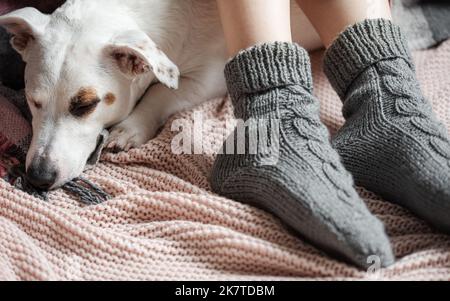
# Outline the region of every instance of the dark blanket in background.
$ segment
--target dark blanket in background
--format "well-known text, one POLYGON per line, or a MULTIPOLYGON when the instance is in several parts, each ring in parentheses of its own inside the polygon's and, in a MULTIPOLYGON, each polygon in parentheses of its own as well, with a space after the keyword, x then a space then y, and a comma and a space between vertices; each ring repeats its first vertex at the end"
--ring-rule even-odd
POLYGON ((26 109, 26 102, 22 93, 17 92, 13 90, 0 85, 0 170, 0 179, 4 179, 11 183, 11 179, 9 176, 9 170, 11 166, 15 166, 25 161, 25 158, 31 138, 31 127, 29 121, 18 108, 19 107, 26 109))
POLYGON ((426 49, 442 42, 450 37, 450 0, 393 0, 393 12, 394 20, 402 27, 408 38, 410 46, 413 50, 417 50, 426 49))
MULTIPOLYGON (((20 57, 9 45, 9 37, 2 27, 0 30, 0 82, 9 87, 16 89, 23 87, 23 75, 24 65, 20 57)), ((0 0, 0 16, 11 11, 25 7, 34 7, 45 13, 50 13, 64 2, 63 0, 46 0, 42 1, 32 0, 0 0)))
POLYGON ((65 1, 59 0, 4 0, 0 0, 0 13, 3 14, 11 11, 17 9, 30 6, 38 9, 45 13, 49 13, 51 12, 65 1))

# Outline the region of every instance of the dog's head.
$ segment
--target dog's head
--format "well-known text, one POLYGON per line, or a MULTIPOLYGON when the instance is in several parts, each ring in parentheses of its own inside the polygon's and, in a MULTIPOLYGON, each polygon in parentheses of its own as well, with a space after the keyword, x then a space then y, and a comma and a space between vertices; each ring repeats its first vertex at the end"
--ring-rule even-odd
POLYGON ((42 189, 55 189, 81 174, 89 158, 95 153, 100 135, 103 130, 125 119, 130 113, 138 100, 152 81, 157 80, 171 88, 177 88, 179 75, 178 69, 147 35, 134 24, 126 21, 119 25, 111 21, 105 16, 91 20, 87 20, 68 15, 66 11, 57 11, 52 15, 45 15, 32 8, 25 8, 0 17, 0 25, 4 26, 12 35, 11 43, 14 49, 19 52, 26 63, 25 77, 26 93, 32 116, 33 138, 27 157, 27 174, 31 183, 42 189), (89 27, 83 23, 90 23, 89 27))

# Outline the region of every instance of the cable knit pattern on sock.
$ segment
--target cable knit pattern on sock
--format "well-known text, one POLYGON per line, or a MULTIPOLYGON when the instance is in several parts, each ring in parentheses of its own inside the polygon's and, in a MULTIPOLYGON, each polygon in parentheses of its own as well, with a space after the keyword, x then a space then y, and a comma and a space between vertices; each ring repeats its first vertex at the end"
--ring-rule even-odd
POLYGON ((344 101, 344 114, 347 121, 334 140, 334 145, 342 156, 346 166, 353 174, 357 183, 380 195, 409 209, 413 212, 441 229, 450 232, 450 143, 446 129, 436 118, 428 101, 424 98, 415 75, 413 63, 399 28, 387 20, 378 19, 365 21, 347 29, 336 41, 328 51, 325 60, 325 70, 332 84, 344 101))
MULTIPOLYGON (((270 141, 279 140, 278 162, 271 165, 265 165, 263 160, 268 158, 266 153, 250 154, 248 144, 244 155, 219 155, 212 171, 212 186, 216 192, 227 197, 255 205, 272 212, 296 231, 314 243, 331 252, 346 258, 361 267, 368 267, 367 258, 372 255, 379 256, 383 265, 390 265, 393 261, 392 251, 382 223, 370 213, 354 189, 352 178, 342 165, 338 155, 331 147, 328 131, 319 119, 319 103, 312 97, 312 84, 311 69, 308 55, 305 50, 296 45, 287 43, 275 43, 259 45, 240 53, 227 65, 225 73, 235 109, 235 117, 247 120, 277 120, 280 126, 279 137, 269 137, 270 141)), ((232 134, 229 139, 236 140, 237 134, 232 134)), ((250 138, 248 130, 245 138, 250 138)))

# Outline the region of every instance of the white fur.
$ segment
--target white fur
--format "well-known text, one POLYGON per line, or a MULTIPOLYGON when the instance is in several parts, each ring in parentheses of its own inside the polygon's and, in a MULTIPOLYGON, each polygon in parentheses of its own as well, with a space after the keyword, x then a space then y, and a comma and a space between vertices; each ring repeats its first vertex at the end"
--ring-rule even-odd
MULTIPOLYGON (((103 129, 112 127, 109 146, 127 150, 141 145, 154 137, 159 127, 173 114, 226 93, 223 71, 227 59, 226 48, 215 0, 70 0, 51 15, 44 15, 31 8, 23 9, 1 17, 0 23, 16 36, 11 42, 27 63, 26 72, 26 91, 29 99, 41 104, 43 108, 39 109, 30 104, 33 115, 33 141, 27 157, 27 168, 35 160, 44 158, 58 167, 59 175, 53 189, 81 174, 89 156, 95 148, 98 135, 103 129), (86 118, 78 119, 68 113, 69 100, 83 87, 94 87, 101 98, 108 93, 114 93, 118 99, 112 106, 101 102, 94 112, 86 118), (130 60, 120 54, 133 54, 137 59, 130 73, 130 60), (167 70, 173 70, 172 78, 168 76, 167 70), (114 59, 115 53, 119 59, 114 59)), ((318 37, 310 24, 297 7, 293 4, 293 21, 294 37, 305 47, 310 49, 319 47, 318 37)))

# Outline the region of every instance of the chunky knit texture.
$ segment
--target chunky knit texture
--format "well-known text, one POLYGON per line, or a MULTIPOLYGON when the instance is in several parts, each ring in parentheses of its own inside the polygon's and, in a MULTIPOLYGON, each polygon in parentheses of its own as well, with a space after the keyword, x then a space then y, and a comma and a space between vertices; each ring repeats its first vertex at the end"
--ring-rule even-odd
POLYGON ((358 184, 382 196, 407 208, 437 227, 450 233, 450 143, 447 131, 443 125, 437 120, 429 102, 424 97, 415 74, 413 63, 399 28, 386 19, 365 21, 350 27, 339 37, 328 51, 325 60, 325 70, 332 84, 344 102, 344 114, 347 121, 334 140, 334 145, 343 158, 345 166, 352 172, 358 184))
MULTIPOLYGON (((343 167, 337 154, 330 144, 328 131, 320 119, 319 104, 312 94, 312 81, 310 61, 307 52, 299 46, 289 43, 274 43, 259 45, 241 52, 227 64, 225 74, 235 110, 236 117, 245 120, 269 120, 279 122, 279 131, 266 130, 272 135, 261 139, 279 142, 278 149, 265 152, 263 147, 255 154, 251 154, 248 143, 245 154, 239 154, 233 149, 225 154, 219 155, 213 168, 211 181, 214 191, 224 196, 260 207, 273 213, 304 237, 326 250, 344 257, 361 267, 367 268, 369 256, 375 255, 379 257, 383 266, 392 264, 394 259, 390 245, 381 222, 371 214, 354 189, 352 177, 343 167), (276 155, 278 160, 272 164, 266 164, 267 157, 276 155)), ((236 131, 228 138, 235 141, 237 136, 236 131)), ((251 139, 249 130, 246 134, 247 141, 251 139)))

